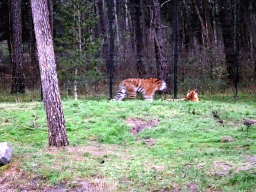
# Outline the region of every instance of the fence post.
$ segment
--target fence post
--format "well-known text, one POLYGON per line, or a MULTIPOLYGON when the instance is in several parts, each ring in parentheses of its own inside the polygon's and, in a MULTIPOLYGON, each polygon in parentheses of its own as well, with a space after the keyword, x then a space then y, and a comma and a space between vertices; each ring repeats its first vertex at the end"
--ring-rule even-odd
POLYGON ((109 99, 112 99, 113 97, 113 77, 114 79, 113 67, 114 59, 113 61, 114 51, 114 39, 113 28, 112 26, 114 17, 113 14, 113 0, 108 0, 109 17, 109 26, 110 42, 110 53, 109 62, 109 99))

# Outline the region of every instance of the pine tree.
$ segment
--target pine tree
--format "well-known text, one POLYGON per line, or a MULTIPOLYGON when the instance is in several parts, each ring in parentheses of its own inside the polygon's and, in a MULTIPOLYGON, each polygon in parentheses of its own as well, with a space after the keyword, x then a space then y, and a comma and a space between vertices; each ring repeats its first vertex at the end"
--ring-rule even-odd
POLYGON ((49 21, 49 13, 47 4, 47 0, 31 0, 31 4, 34 24, 35 32, 38 54, 40 69, 42 86, 43 94, 43 99, 47 117, 48 127, 49 141, 49 145, 58 147, 63 146, 67 146, 69 143, 66 135, 65 124, 64 116, 62 108, 60 94, 58 84, 57 74, 54 53, 52 37, 52 32, 49 21))
POLYGON ((65 83, 67 87, 74 87, 74 95, 76 100, 77 95, 78 83, 85 85, 82 87, 87 87, 87 81, 89 78, 91 82, 95 82, 99 80, 101 76, 101 72, 98 68, 102 63, 101 59, 98 59, 97 55, 102 44, 102 38, 95 35, 94 30, 98 20, 97 16, 94 10, 94 4, 88 1, 80 0, 72 0, 71 2, 68 0, 63 0, 57 7, 56 17, 57 29, 57 36, 54 40, 56 45, 57 57, 60 63, 59 73, 61 80, 65 83))
POLYGON ((10 12, 11 32, 11 56, 13 68, 12 75, 12 80, 13 78, 11 93, 19 93, 17 92, 24 93, 25 91, 25 87, 23 69, 23 57, 22 38, 22 34, 21 13, 21 0, 11 0, 10 3, 10 12))

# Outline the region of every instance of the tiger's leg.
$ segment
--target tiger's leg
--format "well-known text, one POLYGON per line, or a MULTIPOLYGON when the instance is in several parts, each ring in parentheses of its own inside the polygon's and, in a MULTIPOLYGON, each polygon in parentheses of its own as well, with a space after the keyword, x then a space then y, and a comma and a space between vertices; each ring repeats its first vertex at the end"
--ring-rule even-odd
POLYGON ((136 91, 128 91, 128 98, 131 99, 135 99, 136 97, 136 91))
POLYGON ((143 95, 144 99, 152 102, 153 101, 153 97, 154 93, 148 94, 150 93, 143 93, 143 95))
POLYGON ((118 100, 121 101, 126 95, 126 91, 125 87, 119 87, 117 94, 114 99, 114 100, 118 100))

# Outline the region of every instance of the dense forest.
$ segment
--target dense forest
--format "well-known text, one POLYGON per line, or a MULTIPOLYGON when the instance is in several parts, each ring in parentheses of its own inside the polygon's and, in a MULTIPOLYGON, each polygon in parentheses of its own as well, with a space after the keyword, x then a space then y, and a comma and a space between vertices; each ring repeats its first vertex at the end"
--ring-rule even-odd
MULTIPOLYGON (((87 94, 94 95, 102 93, 109 94, 109 81, 113 79, 115 87, 121 79, 137 77, 143 78, 154 77, 166 80, 169 94, 175 91, 184 92, 190 89, 197 89, 200 93, 233 91, 236 87, 242 91, 247 91, 255 93, 256 63, 256 1, 251 0, 138 0, 86 0, 48 0, 49 20, 51 28, 60 89, 62 94, 87 94)), ((1 0, 0 5, 0 88, 1 92, 14 93, 39 90, 41 89, 39 65, 30 0, 1 0)))

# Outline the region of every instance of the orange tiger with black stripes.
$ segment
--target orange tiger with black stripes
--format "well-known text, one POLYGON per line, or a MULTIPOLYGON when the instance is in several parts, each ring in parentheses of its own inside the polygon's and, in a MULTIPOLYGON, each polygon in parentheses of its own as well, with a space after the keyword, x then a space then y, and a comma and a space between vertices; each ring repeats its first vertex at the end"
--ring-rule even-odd
POLYGON ((194 90, 189 90, 186 97, 181 99, 165 99, 168 101, 192 101, 199 102, 199 100, 197 92, 194 90))
POLYGON ((189 89, 189 91, 186 98, 183 99, 186 101, 192 101, 199 102, 199 99, 197 94, 195 90, 191 90, 191 92, 189 89))
POLYGON ((164 80, 160 80, 156 78, 143 79, 139 78, 130 78, 122 81, 119 85, 119 87, 117 93, 113 100, 117 100, 121 101, 127 94, 129 99, 135 99, 136 97, 136 93, 141 93, 145 99, 151 101, 153 100, 153 96, 157 90, 163 91, 164 90, 167 88, 166 83, 164 80))

